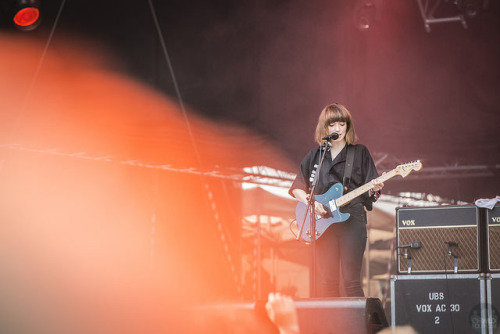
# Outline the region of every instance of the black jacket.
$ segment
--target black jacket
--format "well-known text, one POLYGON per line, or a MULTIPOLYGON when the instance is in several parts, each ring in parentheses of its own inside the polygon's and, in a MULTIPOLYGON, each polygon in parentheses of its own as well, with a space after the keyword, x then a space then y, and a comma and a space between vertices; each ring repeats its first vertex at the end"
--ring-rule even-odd
MULTIPOLYGON (((346 163, 347 149, 347 144, 332 162, 330 151, 327 150, 319 176, 315 191, 315 194, 324 194, 334 183, 343 183, 344 171, 346 163)), ((363 145, 354 145, 355 151, 352 173, 351 177, 346 193, 359 187, 379 176, 372 158, 367 148, 363 145)), ((309 193, 314 172, 319 164, 324 148, 320 149, 319 147, 312 150, 306 155, 301 164, 296 177, 289 191, 292 196, 292 189, 301 189, 309 193)), ((367 192, 365 194, 358 197, 346 205, 346 208, 358 203, 363 203, 368 211, 372 209, 372 203, 376 200, 376 196, 369 197, 367 192)))

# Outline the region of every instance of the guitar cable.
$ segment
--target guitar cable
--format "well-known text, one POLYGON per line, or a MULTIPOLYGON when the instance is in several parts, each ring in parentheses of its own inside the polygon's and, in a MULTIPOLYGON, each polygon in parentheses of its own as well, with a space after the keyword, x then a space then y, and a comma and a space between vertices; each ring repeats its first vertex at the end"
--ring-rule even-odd
POLYGON ((452 303, 449 282, 448 274, 449 276, 447 265, 447 256, 451 256, 451 250, 448 241, 445 241, 442 248, 443 250, 443 264, 445 275, 445 288, 447 297, 446 299, 448 300, 446 312, 445 314, 448 314, 450 318, 450 324, 453 334, 455 331, 455 323, 453 315, 450 305, 452 304, 452 303))
POLYGON ((293 223, 295 222, 298 228, 298 223, 296 219, 292 219, 294 220, 290 221, 289 226, 290 231, 294 236, 296 240, 297 238, 297 233, 296 235, 292 228, 293 223))

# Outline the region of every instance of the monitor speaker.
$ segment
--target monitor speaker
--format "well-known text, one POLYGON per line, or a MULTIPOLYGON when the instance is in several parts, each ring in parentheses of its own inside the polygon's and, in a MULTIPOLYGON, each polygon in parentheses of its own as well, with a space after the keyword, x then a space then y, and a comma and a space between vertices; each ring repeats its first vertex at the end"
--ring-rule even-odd
MULTIPOLYGON (((357 334, 373 334, 389 326, 380 300, 375 298, 313 298, 294 301, 297 312, 300 330, 301 334, 320 334, 334 333, 357 334)), ((211 305, 197 308, 193 317, 197 323, 197 327, 201 329, 203 333, 258 333, 262 334, 271 333, 278 333, 277 329, 267 317, 265 309, 265 301, 255 303, 235 303, 211 305)))
POLYGON ((349 334, 366 333, 376 333, 382 329, 389 326, 384 312, 380 300, 375 298, 337 298, 335 299, 316 299, 297 301, 296 305, 298 313, 301 333, 317 334, 322 333, 345 333, 349 334))

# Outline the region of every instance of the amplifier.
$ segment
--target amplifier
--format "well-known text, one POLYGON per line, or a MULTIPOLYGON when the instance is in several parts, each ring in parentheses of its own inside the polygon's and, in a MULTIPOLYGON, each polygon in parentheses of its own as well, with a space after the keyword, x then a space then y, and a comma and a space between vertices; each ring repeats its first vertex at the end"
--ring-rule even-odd
POLYGON ((433 334, 459 334, 488 333, 485 285, 485 280, 482 274, 440 274, 438 275, 400 275, 391 277, 391 326, 398 326, 411 325, 418 333, 433 334))
POLYGON ((497 205, 491 210, 486 209, 487 233, 488 263, 488 268, 490 272, 500 272, 500 205, 497 205))
POLYGON ((479 229, 480 211, 476 206, 437 206, 435 207, 412 207, 396 208, 398 257, 398 262, 397 270, 399 274, 438 273, 479 273, 482 268, 480 258, 480 233, 479 229))

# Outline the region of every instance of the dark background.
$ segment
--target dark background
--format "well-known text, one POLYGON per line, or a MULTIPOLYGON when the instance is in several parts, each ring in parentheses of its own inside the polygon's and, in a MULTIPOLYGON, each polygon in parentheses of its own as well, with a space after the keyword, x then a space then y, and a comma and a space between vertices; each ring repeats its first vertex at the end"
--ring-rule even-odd
MULTIPOLYGON (((401 191, 432 193, 455 201, 471 202, 478 198, 490 198, 500 194, 499 166, 500 162, 499 108, 500 98, 500 6, 495 0, 474 19, 467 21, 467 30, 458 22, 432 24, 430 33, 426 30, 416 1, 375 0, 376 21, 368 31, 359 31, 355 26, 356 1, 227 1, 152 1, 182 100, 190 108, 215 120, 229 121, 243 125, 265 136, 269 144, 279 146, 297 165, 308 150, 314 146, 313 134, 318 114, 324 106, 332 102, 341 102, 352 112, 361 143, 368 146, 381 172, 394 168, 397 164, 420 159, 425 168, 401 183, 398 178, 387 182, 385 193, 396 194, 401 191)), ((148 1, 104 1, 97 3, 82 0, 61 2, 45 0, 42 4, 43 23, 36 31, 17 33, 46 41, 62 6, 53 38, 79 38, 93 41, 114 55, 113 66, 177 100, 174 81, 148 1)), ((436 17, 459 14, 453 2, 443 2, 435 13, 436 17)), ((2 29, 11 30, 3 21, 2 29)))

